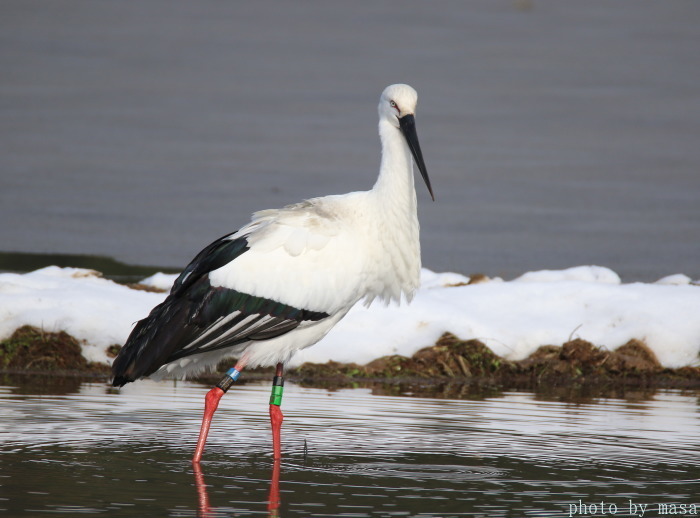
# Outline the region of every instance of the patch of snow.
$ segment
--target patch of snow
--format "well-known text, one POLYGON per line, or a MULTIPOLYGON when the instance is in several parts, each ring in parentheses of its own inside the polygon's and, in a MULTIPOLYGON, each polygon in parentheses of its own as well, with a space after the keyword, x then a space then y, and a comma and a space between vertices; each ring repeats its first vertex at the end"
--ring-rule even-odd
POLYGON ((163 300, 166 295, 134 290, 98 276, 90 270, 51 266, 22 275, 8 273, 0 275, 0 339, 7 338, 18 328, 24 325, 31 325, 49 332, 65 331, 79 340, 84 340, 83 354, 88 361, 110 363, 105 351, 111 344, 123 344, 128 336, 133 323, 147 315, 151 308, 163 300))
POLYGON ((479 339, 497 354, 512 360, 524 359, 541 345, 560 345, 573 338, 581 338, 613 350, 633 338, 643 340, 653 351, 664 366, 677 367, 697 363, 700 350, 700 320, 695 317, 700 307, 700 287, 645 284, 617 284, 575 280, 531 281, 525 282, 492 282, 438 289, 420 289, 410 306, 365 307, 357 306, 317 345, 302 351, 293 359, 294 363, 335 361, 365 363, 383 355, 396 354, 410 356, 421 348, 432 345, 445 332, 450 332, 462 339, 479 339))
POLYGON ((621 280, 618 274, 608 268, 597 266, 579 266, 561 270, 544 270, 525 273, 514 281, 519 282, 545 282, 568 281, 579 281, 597 283, 620 284, 621 280))
MULTIPOLYGON (((388 354, 411 355, 421 348, 432 345, 446 331, 464 339, 480 339, 497 354, 513 360, 525 358, 541 345, 559 345, 573 338, 581 338, 613 350, 633 338, 643 340, 666 368, 697 364, 700 350, 700 286, 690 284, 678 276, 667 277, 665 282, 622 284, 617 274, 609 269, 595 266, 583 266, 560 271, 531 272, 513 281, 487 279, 477 284, 468 284, 469 278, 459 274, 422 271, 422 284, 411 304, 365 307, 360 303, 319 343, 298 353, 291 362, 296 365, 309 361, 322 363, 330 360, 363 364, 388 354)), ((109 362, 104 350, 110 345, 124 343, 134 324, 165 298, 166 294, 133 290, 100 277, 87 269, 49 267, 25 274, 0 274, 0 338, 6 338, 25 323, 50 331, 63 330, 84 342, 84 354, 87 360, 109 362)), ((177 275, 156 274, 143 283, 169 289, 177 275)))
POLYGON ((167 274, 159 272, 140 281, 139 284, 141 284, 169 292, 172 286, 177 278, 179 274, 167 274))
POLYGON ((688 276, 684 274, 675 274, 671 275, 661 278, 654 284, 671 285, 687 285, 691 283, 692 279, 688 276))
POLYGON ((426 269, 422 269, 421 274, 420 281, 422 289, 428 289, 446 287, 452 285, 466 284, 470 282, 470 278, 460 274, 448 272, 449 273, 436 273, 426 269))

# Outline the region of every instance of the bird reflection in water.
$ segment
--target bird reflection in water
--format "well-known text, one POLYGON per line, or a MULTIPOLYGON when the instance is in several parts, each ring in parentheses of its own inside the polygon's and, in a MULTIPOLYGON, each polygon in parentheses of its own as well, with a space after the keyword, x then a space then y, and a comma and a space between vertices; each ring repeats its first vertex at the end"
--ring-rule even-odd
MULTIPOLYGON (((201 463, 192 463, 193 471, 198 500, 198 518, 215 518, 217 514, 211 507, 207 487, 201 467, 201 463)), ((268 499, 268 518, 279 518, 279 508, 281 504, 281 498, 279 489, 281 468, 281 459, 275 458, 273 462, 268 499)))

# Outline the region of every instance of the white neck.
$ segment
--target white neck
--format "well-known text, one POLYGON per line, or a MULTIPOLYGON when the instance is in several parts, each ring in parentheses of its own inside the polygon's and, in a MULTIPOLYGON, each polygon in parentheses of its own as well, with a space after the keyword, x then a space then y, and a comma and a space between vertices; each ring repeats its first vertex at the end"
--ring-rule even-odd
POLYGON ((373 188, 382 202, 393 209, 416 214, 416 195, 414 183, 412 154, 400 130, 382 118, 379 124, 379 131, 382 148, 382 155, 379 176, 373 188))
POLYGON ((373 268, 377 273, 375 294, 387 301, 391 298, 400 302, 402 293, 409 301, 419 284, 420 266, 420 250, 416 195, 414 184, 412 154, 400 130, 382 118, 378 126, 382 145, 382 156, 379 176, 372 190, 368 193, 373 200, 373 205, 377 212, 377 216, 374 220, 377 242, 381 243, 383 251, 373 264, 373 268))

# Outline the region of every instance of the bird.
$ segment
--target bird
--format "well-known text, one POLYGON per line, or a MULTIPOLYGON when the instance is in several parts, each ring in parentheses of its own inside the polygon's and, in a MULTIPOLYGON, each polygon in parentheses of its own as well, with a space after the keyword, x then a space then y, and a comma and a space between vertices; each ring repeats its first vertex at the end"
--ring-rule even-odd
POLYGON ((370 190, 313 198, 281 208, 257 211, 245 226, 212 242, 194 257, 175 281, 166 299, 136 324, 112 365, 112 386, 119 387, 142 378, 184 377, 217 365, 226 358, 237 359, 235 366, 206 395, 203 419, 192 462, 199 466, 213 415, 221 399, 246 367, 276 366, 270 403, 274 460, 281 459, 281 404, 284 382, 284 366, 296 352, 317 343, 361 300, 367 307, 374 301, 410 302, 419 285, 421 263, 417 201, 413 169, 414 161, 434 202, 435 198, 417 135, 415 117, 418 96, 416 90, 407 84, 393 84, 383 89, 378 106, 381 159, 378 178, 370 190))

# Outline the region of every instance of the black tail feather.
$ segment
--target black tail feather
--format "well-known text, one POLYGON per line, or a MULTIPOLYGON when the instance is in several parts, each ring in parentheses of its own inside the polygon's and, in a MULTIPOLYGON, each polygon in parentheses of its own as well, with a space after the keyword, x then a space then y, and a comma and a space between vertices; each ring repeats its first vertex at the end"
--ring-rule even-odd
POLYGON ((180 347, 188 342, 196 331, 187 324, 192 309, 185 299, 176 300, 172 297, 168 297, 165 302, 155 307, 147 317, 136 324, 127 341, 112 365, 113 385, 120 386, 151 374, 163 365, 172 360, 173 353, 180 347))
POLYGON ((126 376, 115 376, 112 381, 112 386, 117 387, 121 387, 130 382, 134 381, 136 380, 131 379, 126 376))

